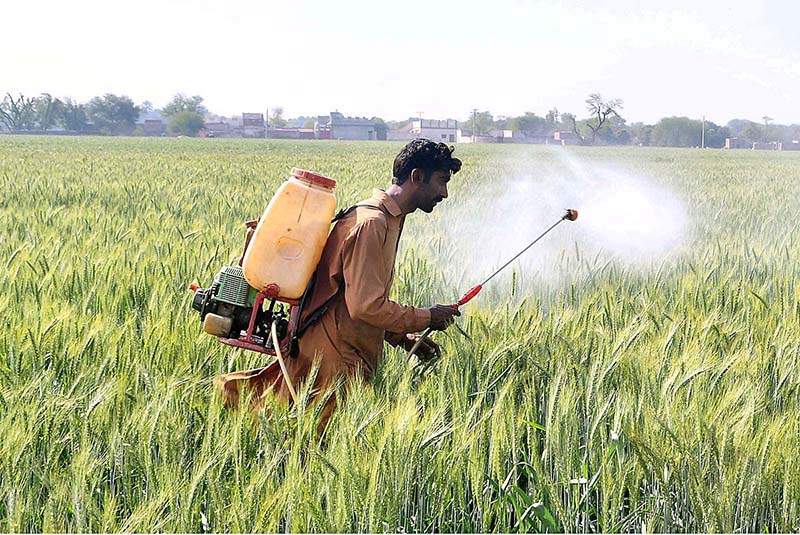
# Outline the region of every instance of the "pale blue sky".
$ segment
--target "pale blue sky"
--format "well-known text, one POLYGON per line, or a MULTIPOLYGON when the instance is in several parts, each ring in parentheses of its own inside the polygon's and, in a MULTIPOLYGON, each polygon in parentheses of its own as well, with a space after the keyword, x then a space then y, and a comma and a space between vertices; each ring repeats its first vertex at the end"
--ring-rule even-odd
POLYGON ((669 115, 703 116, 722 124, 735 117, 758 120, 766 114, 781 123, 800 123, 800 1, 673 1, 655 2, 503 1, 306 1, 284 2, 177 0, 140 0, 136 2, 31 0, 6 3, 0 41, 0 92, 46 93, 83 100, 108 92, 128 95, 138 103, 148 98, 160 107, 176 92, 203 95, 210 110, 227 116, 282 105, 287 116, 324 114, 337 109, 345 114, 400 119, 422 113, 424 117, 465 119, 473 107, 500 115, 516 115, 528 110, 543 115, 552 107, 583 116, 585 96, 592 91, 625 100, 623 115, 630 121, 652 122, 669 115))

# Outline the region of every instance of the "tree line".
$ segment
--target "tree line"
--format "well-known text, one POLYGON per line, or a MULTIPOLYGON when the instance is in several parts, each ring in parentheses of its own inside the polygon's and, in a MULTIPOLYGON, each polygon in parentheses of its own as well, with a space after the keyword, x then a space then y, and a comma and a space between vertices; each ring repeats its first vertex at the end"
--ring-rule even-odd
POLYGON ((718 148, 724 147, 726 138, 740 138, 746 143, 777 141, 787 143, 800 139, 800 124, 789 125, 773 124, 772 118, 764 116, 761 123, 744 119, 733 119, 723 126, 713 122, 685 117, 664 117, 654 124, 647 124, 640 122, 628 123, 622 115, 623 103, 621 99, 605 99, 599 94, 593 93, 585 100, 587 116, 578 120, 576 115, 568 112, 560 113, 557 108, 550 109, 543 117, 529 111, 517 117, 495 117, 488 111, 473 112, 466 121, 462 122, 462 134, 469 136, 488 136, 502 130, 511 130, 529 138, 552 138, 555 132, 566 132, 572 136, 573 142, 585 145, 630 145, 676 147, 697 147, 703 144, 707 147, 718 148))
MULTIPOLYGON (((95 97, 83 104, 69 98, 59 99, 46 92, 36 97, 27 97, 21 93, 16 97, 7 92, 0 105, 0 126, 12 132, 48 131, 54 128, 60 128, 68 132, 80 134, 124 135, 134 135, 138 133, 136 123, 142 113, 153 111, 152 104, 147 101, 137 106, 129 97, 110 94, 95 97)), ((203 98, 197 95, 189 97, 178 93, 161 111, 162 115, 168 118, 168 128, 172 133, 195 135, 204 125, 206 109, 202 104, 203 98)))
MULTIPOLYGON (((745 143, 777 141, 787 143, 800 139, 800 125, 773 124, 770 117, 764 116, 761 123, 743 119, 733 119, 724 126, 685 117, 666 117, 653 124, 638 122, 628 123, 622 115, 624 104, 620 98, 607 99, 594 92, 585 100, 586 114, 581 120, 575 114, 552 108, 542 117, 531 111, 515 117, 494 116, 488 111, 474 111, 460 124, 464 135, 488 136, 501 130, 513 130, 517 136, 533 141, 552 138, 555 132, 565 132, 575 143, 587 145, 626 145, 688 147, 704 145, 708 147, 724 147, 726 138, 741 138, 745 143)), ((69 98, 59 99, 46 92, 36 97, 16 96, 6 93, 0 105, 0 128, 13 132, 30 131, 46 131, 56 128, 77 134, 130 135, 141 134, 136 124, 141 114, 153 111, 153 105, 147 101, 137 105, 128 97, 110 94, 95 97, 82 104, 69 98)), ((203 104, 203 96, 187 96, 179 93, 159 111, 167 120, 167 130, 172 133, 193 136, 202 129, 207 118, 214 117, 203 104)), ((288 125, 283 117, 283 107, 274 107, 268 119, 270 127, 279 128, 288 125)), ((372 118, 387 128, 401 128, 413 120, 386 122, 379 118, 372 118)), ((304 127, 313 126, 313 118, 304 118, 304 127)))

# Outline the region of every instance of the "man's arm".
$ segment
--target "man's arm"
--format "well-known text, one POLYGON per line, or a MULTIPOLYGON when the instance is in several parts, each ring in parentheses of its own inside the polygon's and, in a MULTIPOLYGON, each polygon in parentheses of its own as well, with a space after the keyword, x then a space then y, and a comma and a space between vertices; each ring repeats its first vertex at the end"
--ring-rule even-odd
POLYGON ((342 250, 343 272, 345 287, 344 296, 347 309, 352 318, 394 333, 407 333, 421 331, 430 325, 431 313, 427 308, 417 308, 398 304, 384 297, 385 288, 390 274, 385 271, 383 257, 383 247, 387 233, 386 223, 380 219, 370 218, 354 228, 352 234, 346 239, 342 250))

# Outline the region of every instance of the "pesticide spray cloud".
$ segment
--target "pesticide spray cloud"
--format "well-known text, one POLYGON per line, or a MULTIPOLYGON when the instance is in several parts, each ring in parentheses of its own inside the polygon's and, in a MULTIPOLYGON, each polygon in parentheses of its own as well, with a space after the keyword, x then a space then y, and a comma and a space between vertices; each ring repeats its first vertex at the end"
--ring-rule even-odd
POLYGON ((516 277, 545 284, 553 284, 573 278, 566 273, 565 258, 569 257, 571 262, 598 263, 618 262, 629 268, 641 269, 658 263, 677 249, 684 237, 686 214, 684 206, 678 197, 652 179, 609 164, 586 163, 567 150, 559 147, 546 152, 544 158, 500 162, 487 168, 484 179, 459 190, 457 200, 446 203, 440 221, 445 248, 452 251, 443 269, 462 285, 481 280, 523 248, 561 216, 566 208, 576 208, 581 215, 576 223, 565 222, 527 252, 502 277, 507 280, 512 270, 516 272, 516 277), (467 262, 452 262, 460 258, 468 258, 467 262))
POLYGON ((637 176, 609 166, 594 166, 590 168, 563 150, 558 152, 560 159, 576 179, 575 203, 581 205, 582 227, 582 240, 627 263, 640 263, 659 258, 673 250, 683 239, 686 216, 683 205, 674 194, 643 176, 637 176))

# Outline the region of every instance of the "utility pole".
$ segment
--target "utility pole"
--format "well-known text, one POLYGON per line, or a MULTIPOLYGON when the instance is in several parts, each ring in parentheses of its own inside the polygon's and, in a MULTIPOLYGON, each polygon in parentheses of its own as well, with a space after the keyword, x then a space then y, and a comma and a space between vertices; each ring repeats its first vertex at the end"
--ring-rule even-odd
POLYGON ((477 110, 475 107, 473 110, 473 115, 472 136, 472 143, 474 144, 476 141, 476 136, 477 122, 476 118, 477 114, 477 110))
POLYGON ((705 131, 705 116, 703 116, 702 119, 701 141, 701 148, 705 148, 705 143, 704 139, 705 131))

